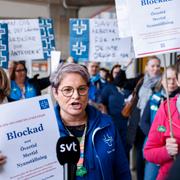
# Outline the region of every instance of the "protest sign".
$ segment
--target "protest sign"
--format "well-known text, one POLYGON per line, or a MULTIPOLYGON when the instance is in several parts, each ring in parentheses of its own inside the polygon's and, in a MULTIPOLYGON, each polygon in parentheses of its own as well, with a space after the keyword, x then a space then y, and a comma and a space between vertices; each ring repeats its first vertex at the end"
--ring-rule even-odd
POLYGON ((25 60, 44 59, 48 59, 50 56, 50 51, 55 49, 55 43, 53 29, 52 24, 52 20, 50 19, 14 19, 10 20, 0 20, 0 23, 4 23, 8 24, 8 33, 9 55, 9 59, 12 60, 25 60))
POLYGON ((129 15, 127 3, 126 1, 128 0, 115 0, 116 8, 116 12, 118 24, 119 33, 119 37, 123 38, 127 37, 131 37, 132 36, 131 29, 129 21, 129 15))
POLYGON ((131 57, 131 38, 119 38, 118 31, 117 20, 115 19, 85 19, 87 20, 81 19, 71 19, 70 22, 70 53, 72 57, 76 60, 92 61, 105 62, 119 62, 120 64, 124 64, 128 63, 128 62, 131 57))
POLYGON ((6 23, 8 24, 9 34, 8 32, 9 40, 9 55, 11 60, 19 60, 20 57, 22 59, 20 60, 31 59, 40 59, 43 57, 43 53, 41 39, 39 24, 39 23, 38 19, 26 19, 22 20, 1 20, 0 22, 6 23))
POLYGON ((63 179, 63 169, 59 164, 56 157, 56 144, 59 137, 60 136, 52 103, 49 95, 45 95, 37 97, 18 101, 3 105, 1 105, 0 112, 1 119, 0 122, 0 135, 1 139, 0 144, 0 149, 3 154, 7 156, 7 161, 4 165, 0 170, 0 175, 1 179, 7 180, 30 179, 34 180, 47 179, 57 180, 58 179, 63 179))
POLYGON ((61 52, 59 51, 51 51, 51 72, 54 72, 57 68, 60 62, 61 52))
POLYGON ((131 42, 131 38, 119 38, 118 33, 118 29, 117 22, 116 20, 98 19, 94 19, 89 21, 91 22, 90 29, 90 43, 89 54, 89 58, 91 61, 108 62, 118 62, 121 64, 127 64, 130 58, 131 42))
POLYGON ((127 0, 128 4, 130 23, 132 32, 134 48, 136 57, 140 57, 175 52, 180 50, 180 27, 179 14, 180 0, 161 0, 163 1, 158 0, 154 1, 150 0, 143 0, 139 1, 133 0, 127 0))

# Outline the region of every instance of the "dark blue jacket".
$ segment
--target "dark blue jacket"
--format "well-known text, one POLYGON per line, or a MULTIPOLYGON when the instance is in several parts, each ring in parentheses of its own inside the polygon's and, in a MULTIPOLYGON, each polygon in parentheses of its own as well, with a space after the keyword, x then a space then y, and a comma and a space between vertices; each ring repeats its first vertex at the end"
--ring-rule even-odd
POLYGON ((106 81, 104 81, 101 79, 100 78, 98 75, 97 78, 94 80, 90 80, 90 83, 88 96, 89 100, 90 100, 97 103, 101 102, 101 93, 104 87, 107 87, 105 86, 109 83, 106 81))
POLYGON ((160 92, 162 91, 158 92, 157 92, 152 95, 146 105, 145 109, 144 109, 140 124, 140 126, 143 132, 147 137, 152 123, 156 114, 156 113, 159 108, 161 101, 164 100, 164 95, 160 92))
MULTIPOLYGON (((130 180, 131 178, 130 172, 128 164, 122 144, 117 131, 114 126, 109 116, 103 114, 91 106, 87 106, 86 110, 88 117, 87 131, 86 135, 85 144, 85 158, 84 165, 88 172, 84 177, 77 177, 76 180, 130 180)), ((59 106, 55 106, 55 110, 58 124, 61 136, 67 136, 69 135, 67 131, 62 122, 61 118, 59 114, 59 106)))
POLYGON ((109 84, 102 90, 101 99, 101 103, 103 103, 107 108, 108 114, 111 116, 114 123, 118 130, 122 140, 124 147, 126 147, 126 140, 127 126, 127 122, 128 122, 127 118, 123 117, 121 113, 122 110, 124 106, 124 101, 127 96, 128 98, 128 91, 124 90, 123 89, 120 93, 118 90, 117 86, 116 86, 113 84, 109 84))

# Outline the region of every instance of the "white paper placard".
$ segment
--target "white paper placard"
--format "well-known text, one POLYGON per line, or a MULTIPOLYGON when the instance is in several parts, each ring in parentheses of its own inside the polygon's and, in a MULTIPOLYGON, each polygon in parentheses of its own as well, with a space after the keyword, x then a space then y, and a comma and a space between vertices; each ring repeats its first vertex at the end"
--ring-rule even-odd
POLYGON ((129 60, 131 55, 131 38, 119 38, 118 31, 117 20, 107 19, 90 19, 90 36, 89 55, 89 59, 90 61, 109 62, 119 62, 120 64, 124 64, 128 63, 129 60))
POLYGON ((20 20, 15 19, 13 20, 0 20, 0 23, 7 23, 8 25, 8 31, 9 31, 8 35, 9 41, 9 59, 12 60, 17 60, 36 59, 42 59, 44 58, 42 46, 42 42, 40 33, 39 20, 37 19, 18 19, 20 20))
POLYGON ((58 66, 60 61, 61 53, 60 51, 51 51, 51 72, 53 72, 57 69, 57 65, 58 66))
POLYGON ((118 24, 119 33, 119 37, 123 38, 130 37, 132 36, 131 27, 130 29, 129 15, 128 8, 126 0, 115 0, 116 8, 116 12, 118 24))
POLYGON ((11 103, 6 104, 1 106, 0 111, 1 120, 0 121, 0 135, 1 139, 0 144, 0 149, 7 158, 7 162, 0 171, 0 179, 7 180, 23 180, 27 179, 38 180, 46 179, 55 180, 59 180, 63 179, 63 169, 58 162, 56 156, 56 144, 59 137, 60 136, 52 103, 49 95, 46 95, 33 98, 18 101, 11 103))
POLYGON ((143 0, 139 1, 135 0, 127 0, 129 9, 129 14, 131 27, 133 38, 134 48, 136 57, 140 57, 159 54, 163 54, 178 51, 180 50, 180 27, 179 14, 180 0, 165 0, 161 1, 143 0))

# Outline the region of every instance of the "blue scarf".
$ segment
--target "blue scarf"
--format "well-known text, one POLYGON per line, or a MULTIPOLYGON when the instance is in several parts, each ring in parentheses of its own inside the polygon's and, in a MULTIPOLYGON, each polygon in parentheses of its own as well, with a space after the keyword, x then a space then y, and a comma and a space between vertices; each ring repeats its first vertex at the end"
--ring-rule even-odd
POLYGON ((100 77, 98 73, 97 75, 93 76, 91 76, 90 81, 92 83, 94 83, 100 79, 100 77))

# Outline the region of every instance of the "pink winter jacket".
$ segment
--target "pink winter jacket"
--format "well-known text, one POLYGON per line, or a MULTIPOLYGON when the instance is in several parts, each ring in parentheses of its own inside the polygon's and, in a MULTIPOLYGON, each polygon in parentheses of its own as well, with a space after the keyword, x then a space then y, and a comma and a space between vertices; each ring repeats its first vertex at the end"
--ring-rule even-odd
MULTIPOLYGON (((146 160, 160 165, 160 167, 158 175, 157 180, 164 180, 167 176, 169 170, 173 162, 173 158, 168 154, 165 146, 166 142, 166 138, 170 138, 170 128, 168 119, 167 102, 168 101, 164 101, 161 105, 159 109, 156 114, 155 118, 151 127, 146 144, 144 150, 144 155, 146 160)), ((180 115, 176 107, 177 96, 171 99, 170 100, 170 106, 172 118, 172 126, 174 137, 176 140, 178 144, 178 148, 180 151, 180 115)))

